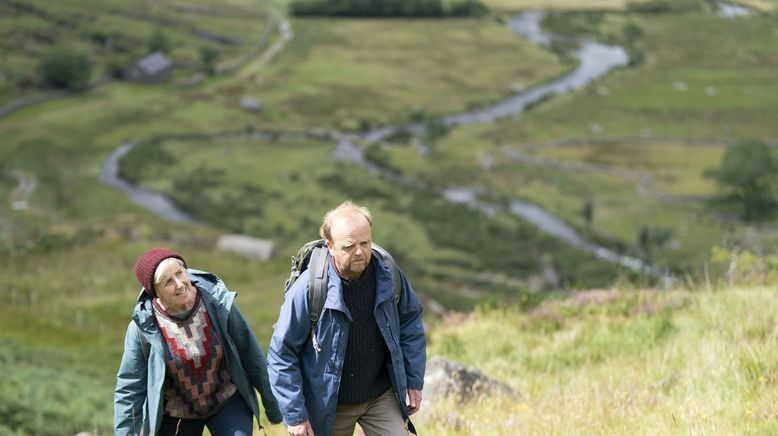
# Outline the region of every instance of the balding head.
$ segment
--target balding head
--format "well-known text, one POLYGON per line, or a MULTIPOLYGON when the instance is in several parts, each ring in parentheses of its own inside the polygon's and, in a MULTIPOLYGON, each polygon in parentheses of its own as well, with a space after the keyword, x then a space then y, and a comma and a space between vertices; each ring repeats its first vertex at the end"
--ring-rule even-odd
POLYGON ((372 223, 372 218, 368 209, 356 205, 350 202, 346 202, 325 214, 320 232, 321 236, 327 241, 327 246, 341 275, 348 279, 357 279, 369 264, 372 252, 372 241, 371 237, 372 223))
POLYGON ((345 201, 335 208, 329 211, 324 215, 322 224, 320 228, 320 237, 328 241, 331 241, 331 232, 333 221, 337 218, 350 216, 355 214, 360 215, 366 220, 372 228, 372 216, 369 210, 350 201, 345 201))

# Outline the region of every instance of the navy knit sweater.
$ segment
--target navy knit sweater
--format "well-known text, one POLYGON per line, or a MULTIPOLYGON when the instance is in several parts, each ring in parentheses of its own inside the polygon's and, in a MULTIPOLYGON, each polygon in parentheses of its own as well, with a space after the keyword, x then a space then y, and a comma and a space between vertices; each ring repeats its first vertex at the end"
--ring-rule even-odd
POLYGON ((350 327, 341 380, 338 395, 338 404, 355 404, 375 399, 389 389, 391 385, 387 370, 387 362, 388 350, 377 324, 374 313, 377 285, 374 265, 372 260, 360 278, 352 280, 342 279, 342 290, 344 301, 352 316, 353 322, 350 327))

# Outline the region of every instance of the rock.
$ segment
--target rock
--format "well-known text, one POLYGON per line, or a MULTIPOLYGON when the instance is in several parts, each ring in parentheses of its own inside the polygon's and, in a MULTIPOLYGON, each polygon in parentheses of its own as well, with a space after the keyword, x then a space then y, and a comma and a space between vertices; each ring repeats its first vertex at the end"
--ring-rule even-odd
POLYGON ((492 379, 482 374, 478 369, 466 366, 460 363, 451 361, 439 356, 433 356, 428 360, 424 382, 424 400, 434 402, 449 396, 459 402, 465 402, 481 397, 489 397, 497 395, 507 396, 518 400, 521 396, 518 392, 506 384, 492 379))
POLYGON ((226 234, 219 237, 216 244, 217 248, 221 250, 235 253, 245 257, 262 261, 266 261, 271 258, 274 252, 274 243, 271 241, 252 237, 246 235, 226 234))
POLYGON ((433 314, 439 317, 443 316, 447 313, 447 309, 439 301, 435 300, 430 297, 425 297, 423 302, 425 309, 429 311, 433 314))
POLYGON ((466 422, 462 416, 456 412, 451 411, 441 416, 435 416, 435 421, 441 422, 448 428, 452 429, 457 432, 460 432, 464 430, 466 426, 466 422))
POLYGON ((248 95, 244 95, 240 101, 240 107, 244 110, 251 112, 258 112, 262 111, 263 107, 262 102, 258 98, 248 95))
POLYGON ((192 87, 198 84, 204 80, 207 76, 202 71, 198 71, 188 78, 178 82, 178 85, 184 87, 192 87))
POLYGON ((149 83, 153 83, 161 81, 169 76, 174 67, 173 61, 163 52, 156 51, 138 60, 129 68, 125 72, 125 79, 133 81, 137 81, 149 83))

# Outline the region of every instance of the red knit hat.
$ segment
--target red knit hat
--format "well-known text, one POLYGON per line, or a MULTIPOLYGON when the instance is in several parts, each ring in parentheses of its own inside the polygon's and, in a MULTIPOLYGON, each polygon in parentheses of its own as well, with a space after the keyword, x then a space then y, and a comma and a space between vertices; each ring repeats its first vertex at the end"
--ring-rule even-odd
POLYGON ((164 259, 172 257, 179 259, 184 263, 184 267, 186 267, 186 263, 182 256, 165 248, 157 247, 149 250, 139 257, 134 267, 134 272, 137 279, 147 293, 152 297, 157 297, 154 288, 154 275, 157 267, 164 259))

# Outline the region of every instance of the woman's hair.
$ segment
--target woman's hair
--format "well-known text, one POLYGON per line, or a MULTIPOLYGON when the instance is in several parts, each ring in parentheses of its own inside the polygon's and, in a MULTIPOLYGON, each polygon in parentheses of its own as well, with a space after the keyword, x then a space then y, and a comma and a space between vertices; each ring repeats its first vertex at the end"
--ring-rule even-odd
POLYGON ((345 201, 335 208, 329 211, 324 215, 322 224, 319 232, 320 236, 326 240, 331 240, 331 233, 332 221, 335 216, 348 211, 356 212, 364 216, 367 220, 370 226, 372 227, 372 215, 366 207, 360 206, 350 201, 345 201))
POLYGON ((155 271, 154 276, 154 288, 160 283, 164 276, 166 272, 173 268, 178 267, 186 267, 183 261, 177 258, 173 257, 168 257, 160 262, 155 271))

